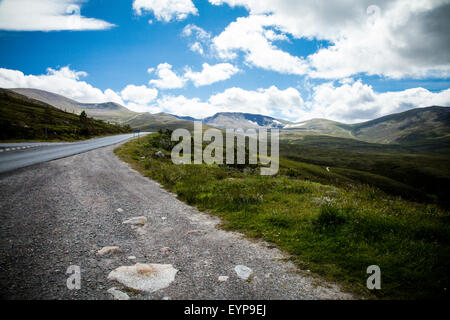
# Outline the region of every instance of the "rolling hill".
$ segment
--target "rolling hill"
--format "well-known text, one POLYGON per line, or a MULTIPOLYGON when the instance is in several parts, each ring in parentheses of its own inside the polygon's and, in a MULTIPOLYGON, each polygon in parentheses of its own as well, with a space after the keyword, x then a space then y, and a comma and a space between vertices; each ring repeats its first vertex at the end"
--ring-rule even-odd
POLYGON ((79 115, 83 110, 91 117, 101 120, 118 123, 123 123, 140 114, 130 110, 119 104, 113 102, 101 103, 81 103, 57 94, 42 90, 26 88, 16 88, 11 90, 32 99, 38 100, 46 103, 61 110, 77 114, 79 115))
POLYGON ((206 124, 210 126, 225 129, 241 129, 264 128, 274 128, 283 129, 287 125, 291 123, 289 121, 276 119, 272 117, 257 114, 241 113, 236 113, 224 112, 222 113, 218 113, 213 116, 205 118, 201 121, 206 124))
POLYGON ((0 89, 0 140, 65 140, 69 141, 73 140, 84 139, 95 136, 104 135, 126 133, 131 131, 131 128, 117 125, 108 124, 102 121, 89 118, 82 118, 78 115, 63 111, 43 102, 29 98, 10 90, 4 89, 0 89))
POLYGON ((381 143, 406 143, 406 144, 430 141, 434 139, 437 139, 450 136, 450 107, 445 107, 433 106, 431 107, 414 109, 397 114, 393 114, 363 123, 352 125, 352 132, 354 136, 362 140, 381 143))
POLYGON ((46 103, 59 109, 78 114, 84 110, 91 117, 101 120, 129 125, 134 128, 149 131, 155 131, 160 129, 193 128, 193 121, 201 121, 206 125, 210 127, 238 129, 276 128, 281 130, 281 138, 292 143, 302 142, 304 136, 321 136, 348 139, 381 144, 400 144, 404 146, 415 146, 424 150, 441 149, 450 149, 450 108, 437 106, 413 109, 402 113, 393 114, 369 121, 355 124, 347 124, 325 119, 314 119, 295 123, 284 120, 257 114, 230 112, 224 112, 202 119, 197 119, 187 116, 180 116, 163 113, 154 114, 134 112, 116 103, 81 103, 60 95, 37 89, 17 88, 12 91, 46 103))
POLYGON ((142 131, 157 131, 161 129, 163 130, 167 129, 174 130, 178 128, 184 128, 189 130, 193 130, 194 126, 194 121, 180 119, 172 115, 164 113, 153 114, 147 113, 143 113, 137 115, 129 120, 122 123, 125 125, 129 125, 134 128, 139 129, 142 131))

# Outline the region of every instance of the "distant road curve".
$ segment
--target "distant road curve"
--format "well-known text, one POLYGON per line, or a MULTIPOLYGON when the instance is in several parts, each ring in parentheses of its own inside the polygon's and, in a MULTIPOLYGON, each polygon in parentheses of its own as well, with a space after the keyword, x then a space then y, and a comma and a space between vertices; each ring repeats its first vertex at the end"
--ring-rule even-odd
MULTIPOLYGON (((50 143, 40 142, 34 143, 30 142, 18 143, 0 143, 0 172, 5 172, 24 167, 44 162, 66 157, 122 142, 131 138, 135 135, 131 134, 123 134, 121 135, 110 136, 75 142, 58 142, 50 143)), ((149 133, 140 133, 141 137, 149 133)))

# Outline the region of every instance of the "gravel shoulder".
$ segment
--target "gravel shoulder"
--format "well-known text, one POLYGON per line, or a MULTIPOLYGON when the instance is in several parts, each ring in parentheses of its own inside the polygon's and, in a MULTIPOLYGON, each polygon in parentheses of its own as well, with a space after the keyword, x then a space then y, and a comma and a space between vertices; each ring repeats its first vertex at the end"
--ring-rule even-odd
POLYGON ((229 299, 353 299, 352 295, 341 291, 337 285, 315 279, 285 260, 286 256, 277 249, 262 242, 250 241, 240 234, 218 229, 219 220, 181 202, 155 182, 142 176, 117 158, 113 153, 114 145, 103 148, 6 173, 0 174, 0 299, 113 299, 107 290, 114 287, 125 292, 133 299, 229 299), (130 266, 138 263, 172 264, 178 271, 173 282, 166 288, 150 293, 125 290, 121 285, 107 278, 111 271, 121 266, 130 266), (81 290, 68 290, 66 284, 67 276, 66 271, 71 264, 81 266, 81 290), (246 281, 240 279, 235 271, 236 265, 243 265, 253 269, 252 277, 246 281), (148 222, 143 228, 121 223, 129 218, 145 216, 148 222), (106 246, 119 246, 121 251, 100 257, 96 252, 106 246), (228 281, 218 281, 219 276, 228 276, 228 281), (137 257, 130 261, 129 256, 137 257))

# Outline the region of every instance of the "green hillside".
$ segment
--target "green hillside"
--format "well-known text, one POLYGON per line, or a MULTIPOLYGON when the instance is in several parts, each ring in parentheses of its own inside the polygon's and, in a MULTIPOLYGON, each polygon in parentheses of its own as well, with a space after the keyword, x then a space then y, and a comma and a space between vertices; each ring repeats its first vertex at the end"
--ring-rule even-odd
MULTIPOLYGON (((123 123, 129 125, 134 128, 140 129, 142 131, 153 132, 166 129, 173 130, 180 128, 189 129, 191 132, 194 128, 194 121, 188 120, 180 119, 176 117, 169 114, 163 113, 153 114, 147 113, 143 113, 123 123)), ((209 128, 210 126, 204 125, 205 128, 209 128)))
POLYGON ((88 138, 96 136, 126 133, 131 131, 130 127, 108 124, 102 121, 89 118, 83 118, 76 114, 65 112, 43 102, 28 98, 12 91, 0 88, 0 140, 4 141, 11 140, 48 140, 46 141, 60 140, 69 141, 88 138))
POLYGON ((352 132, 358 139, 381 143, 400 143, 409 144, 425 143, 430 140, 450 135, 450 107, 443 107, 434 106, 425 108, 417 108, 401 113, 393 114, 370 121, 359 124, 352 125, 352 132))
POLYGON ((11 90, 17 93, 25 96, 31 99, 35 99, 50 105, 63 111, 79 114, 83 111, 85 111, 89 117, 105 121, 117 123, 121 124, 139 114, 130 110, 119 104, 113 102, 101 103, 81 103, 58 94, 42 90, 27 88, 16 88, 11 90))

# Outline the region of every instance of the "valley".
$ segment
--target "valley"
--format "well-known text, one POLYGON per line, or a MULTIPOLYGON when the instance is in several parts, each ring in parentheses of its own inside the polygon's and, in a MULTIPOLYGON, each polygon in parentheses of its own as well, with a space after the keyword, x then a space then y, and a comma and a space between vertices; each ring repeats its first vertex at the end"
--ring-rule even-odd
MULTIPOLYGON (((55 132, 61 132, 60 140, 79 139, 71 126, 79 127, 79 112, 84 112, 95 120, 89 120, 93 129, 97 126, 119 130, 137 129, 154 133, 149 136, 123 144, 114 151, 118 157, 144 176, 156 181, 188 205, 220 218, 220 229, 242 232, 250 239, 262 240, 280 249, 299 270, 307 270, 313 277, 338 282, 346 291, 371 299, 403 298, 410 299, 443 297, 448 279, 450 244, 448 225, 450 203, 447 196, 450 191, 450 107, 419 108, 362 123, 348 124, 322 119, 316 119, 295 123, 261 115, 241 113, 220 113, 204 119, 197 119, 162 113, 136 113, 114 103, 84 104, 54 94, 28 89, 2 90, 3 99, 23 113, 31 107, 51 113, 56 120, 60 114, 72 120, 66 120, 64 129, 58 129, 59 121, 54 121, 55 132), (280 169, 275 177, 263 177, 258 174, 259 165, 174 165, 170 159, 170 151, 176 142, 170 141, 172 131, 178 128, 194 129, 194 120, 202 120, 204 131, 209 128, 280 129, 280 169), (364 284, 364 266, 376 263, 382 266, 384 285, 381 291, 369 292, 364 284)), ((11 111, 4 108, 4 115, 11 111)), ((34 123, 28 127, 38 128, 34 123)))

